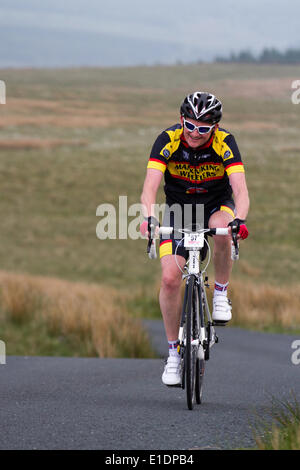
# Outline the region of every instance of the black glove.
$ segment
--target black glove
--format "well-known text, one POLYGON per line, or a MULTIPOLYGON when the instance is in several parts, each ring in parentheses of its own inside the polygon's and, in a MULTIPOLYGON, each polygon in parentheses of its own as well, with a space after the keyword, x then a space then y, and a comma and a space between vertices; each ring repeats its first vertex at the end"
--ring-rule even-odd
POLYGON ((239 234, 242 239, 246 239, 247 238, 249 233, 245 223, 247 221, 237 218, 236 217, 233 221, 228 224, 228 226, 231 226, 232 230, 232 234, 235 235, 239 234))

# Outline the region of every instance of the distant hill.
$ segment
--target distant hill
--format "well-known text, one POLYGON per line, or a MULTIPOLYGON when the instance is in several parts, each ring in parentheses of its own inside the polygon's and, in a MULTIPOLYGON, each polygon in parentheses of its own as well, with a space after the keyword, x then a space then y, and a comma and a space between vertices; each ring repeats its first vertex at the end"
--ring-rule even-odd
POLYGON ((283 52, 280 51, 275 48, 264 48, 262 52, 256 57, 250 50, 245 50, 238 53, 233 53, 228 57, 217 57, 216 60, 218 62, 232 62, 247 63, 276 64, 300 64, 300 48, 296 49, 290 48, 283 52))
POLYGON ((28 66, 43 67, 94 66, 122 66, 130 64, 150 65, 154 62, 156 57, 160 57, 160 62, 166 64, 174 63, 184 57, 184 48, 174 44, 160 42, 153 40, 139 40, 107 34, 69 31, 65 32, 25 27, 11 28, 1 27, 0 32, 0 68, 7 67, 24 67, 28 66))

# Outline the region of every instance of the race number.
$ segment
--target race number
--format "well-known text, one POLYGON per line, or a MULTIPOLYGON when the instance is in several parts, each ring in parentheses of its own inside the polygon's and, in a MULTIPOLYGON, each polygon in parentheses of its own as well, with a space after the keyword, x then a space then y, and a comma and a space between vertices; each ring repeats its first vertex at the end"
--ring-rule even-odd
POLYGON ((184 240, 184 247, 187 249, 199 249, 203 247, 204 245, 204 233, 192 232, 188 233, 185 233, 184 240))

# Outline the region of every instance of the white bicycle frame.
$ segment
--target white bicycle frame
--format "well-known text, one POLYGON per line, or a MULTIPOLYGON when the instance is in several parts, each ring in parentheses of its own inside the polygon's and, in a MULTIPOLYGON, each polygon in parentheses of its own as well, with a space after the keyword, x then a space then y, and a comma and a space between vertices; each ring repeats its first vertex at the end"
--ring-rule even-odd
MULTIPOLYGON (((178 268, 181 270, 183 279, 188 278, 192 275, 196 275, 196 282, 200 284, 200 292, 204 299, 199 299, 199 301, 203 300, 208 321, 211 325, 211 332, 209 344, 210 349, 216 341, 216 336, 205 291, 204 275, 209 264, 211 256, 211 250, 209 244, 205 238, 204 234, 212 231, 210 230, 215 230, 215 235, 219 235, 228 236, 230 232, 228 228, 217 228, 215 229, 200 229, 197 231, 192 231, 188 229, 179 230, 184 235, 183 237, 176 247, 175 256, 176 258, 177 250, 181 243, 184 242, 184 246, 189 252, 189 258, 185 266, 186 273, 180 267, 175 257, 178 268), (206 242, 208 249, 208 260, 205 268, 201 269, 200 252, 206 242)), ((203 346, 207 340, 207 332, 205 326, 200 326, 200 338, 193 340, 192 345, 202 346, 198 348, 198 355, 199 359, 204 359, 204 350, 203 346)), ((171 235, 173 232, 173 227, 159 227, 157 235, 171 235)), ((151 259, 157 258, 155 238, 152 243, 149 255, 151 259)), ((181 345, 184 340, 183 336, 184 330, 183 325, 179 329, 179 333, 178 338, 181 345)))

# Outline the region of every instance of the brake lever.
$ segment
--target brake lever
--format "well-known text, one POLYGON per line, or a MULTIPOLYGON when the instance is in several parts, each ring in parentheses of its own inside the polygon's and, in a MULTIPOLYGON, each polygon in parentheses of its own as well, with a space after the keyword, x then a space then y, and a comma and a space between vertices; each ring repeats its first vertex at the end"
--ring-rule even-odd
POLYGON ((153 240, 150 236, 148 239, 147 252, 147 254, 149 254, 151 249, 151 247, 153 240))
POLYGON ((237 236, 237 227, 232 227, 231 234, 232 235, 232 239, 234 247, 234 254, 232 251, 232 259, 234 259, 234 260, 239 258, 239 248, 237 236))

